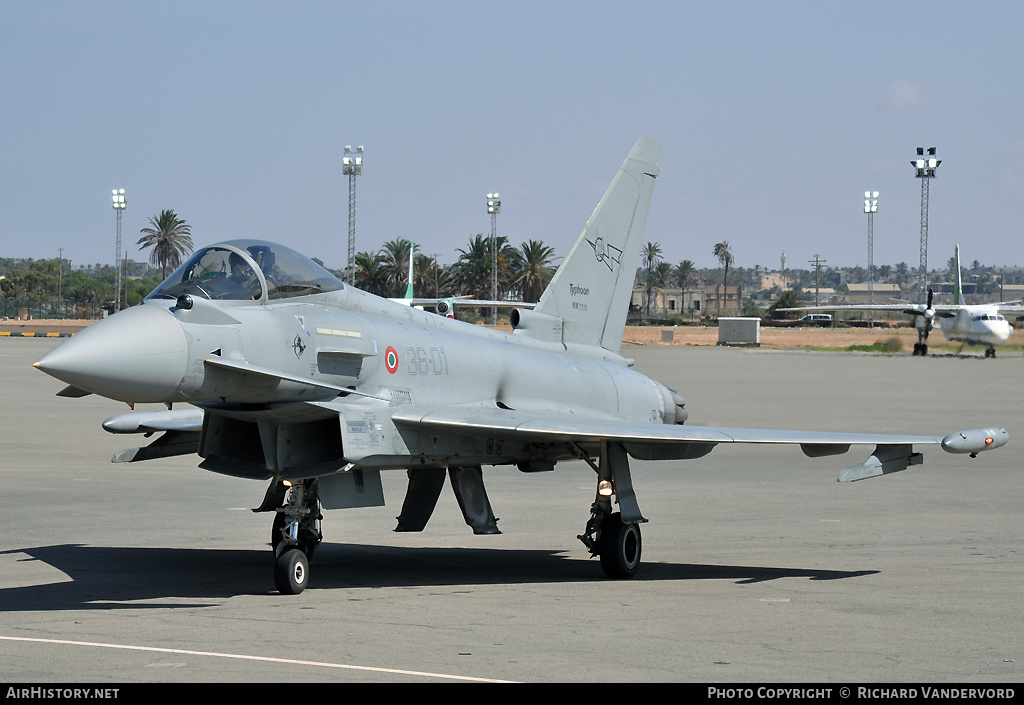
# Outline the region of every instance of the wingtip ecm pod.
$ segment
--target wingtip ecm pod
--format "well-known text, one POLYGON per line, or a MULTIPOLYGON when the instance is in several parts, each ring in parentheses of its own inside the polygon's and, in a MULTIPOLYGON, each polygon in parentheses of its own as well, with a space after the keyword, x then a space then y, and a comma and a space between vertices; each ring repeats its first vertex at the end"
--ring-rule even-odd
POLYGON ((977 429, 955 432, 946 436, 942 439, 941 446, 946 452, 958 454, 969 454, 972 458, 981 452, 1001 447, 1009 441, 1009 434, 1005 428, 990 429, 977 429))
MULTIPOLYGON (((901 471, 911 466, 921 464, 923 460, 922 454, 913 452, 911 444, 879 444, 872 455, 861 465, 841 470, 837 478, 839 482, 852 482, 901 471)), ((1006 444, 1010 438, 1008 432, 1002 428, 989 428, 954 432, 941 439, 941 447, 947 452, 957 454, 969 454, 973 459, 981 452, 998 448, 1006 444)))

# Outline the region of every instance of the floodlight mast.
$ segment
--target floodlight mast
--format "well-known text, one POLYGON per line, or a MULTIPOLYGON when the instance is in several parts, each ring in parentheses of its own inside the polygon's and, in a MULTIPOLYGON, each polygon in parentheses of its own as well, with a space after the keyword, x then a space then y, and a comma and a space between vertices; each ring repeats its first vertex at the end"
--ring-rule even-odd
MULTIPOLYGON (((874 213, 877 211, 879 191, 865 191, 864 210, 868 218, 868 258, 869 280, 869 296, 870 304, 874 305, 874 285, 873 250, 873 223, 874 213)), ((869 312, 869 322, 873 328, 873 312, 869 312)))
POLYGON ((911 164, 915 167, 915 177, 921 179, 922 190, 921 195, 920 256, 920 273, 922 302, 926 293, 928 232, 929 181, 936 176, 936 171, 941 161, 935 158, 937 148, 933 147, 927 148, 927 156, 924 148, 917 147, 917 160, 912 160, 911 164))
POLYGON ((121 258, 122 226, 122 215, 123 211, 126 207, 125 189, 112 189, 112 205, 116 215, 116 239, 115 262, 115 288, 114 311, 115 313, 121 309, 121 301, 120 297, 121 283, 121 258))
POLYGON ((364 147, 360 145, 353 150, 352 146, 346 145, 343 160, 343 175, 349 176, 349 200, 346 280, 348 284, 354 285, 355 281, 355 225, 356 203, 356 177, 362 173, 362 155, 364 151, 364 147))
MULTIPOLYGON (((501 206, 500 195, 496 192, 487 194, 487 211, 491 216, 491 235, 492 257, 492 301, 498 301, 497 284, 497 256, 496 233, 496 218, 501 206)), ((492 307, 492 324, 496 326, 497 320, 497 309, 492 307)))

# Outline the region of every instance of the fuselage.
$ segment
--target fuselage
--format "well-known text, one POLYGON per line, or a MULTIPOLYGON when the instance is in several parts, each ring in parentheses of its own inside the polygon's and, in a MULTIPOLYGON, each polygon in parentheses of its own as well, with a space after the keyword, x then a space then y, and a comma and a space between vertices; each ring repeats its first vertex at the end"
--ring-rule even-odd
MULTIPOLYGON (((448 465, 453 451, 399 432, 389 417, 398 408, 418 405, 561 414, 654 423, 675 423, 681 400, 664 386, 632 370, 621 356, 600 348, 563 345, 465 323, 383 299, 342 284, 326 272, 316 272, 318 285, 298 281, 300 274, 277 273, 273 280, 291 280, 274 299, 275 283, 246 256, 257 275, 239 290, 219 272, 213 277, 176 272, 141 304, 97 323, 53 350, 36 363, 45 371, 83 390, 130 403, 192 403, 210 414, 255 424, 296 425, 340 420, 345 461, 400 468, 432 451, 431 464, 448 465)), ((244 255, 258 246, 243 243, 214 246, 192 257, 195 263, 244 255)), ((507 462, 523 461, 509 448, 507 462)), ((286 259, 278 247, 276 263, 286 259)))
POLYGON ((1004 344, 1008 339, 1012 331, 1010 323, 999 312, 997 307, 984 305, 972 305, 959 308, 953 317, 937 319, 937 325, 949 341, 990 346, 1004 344))

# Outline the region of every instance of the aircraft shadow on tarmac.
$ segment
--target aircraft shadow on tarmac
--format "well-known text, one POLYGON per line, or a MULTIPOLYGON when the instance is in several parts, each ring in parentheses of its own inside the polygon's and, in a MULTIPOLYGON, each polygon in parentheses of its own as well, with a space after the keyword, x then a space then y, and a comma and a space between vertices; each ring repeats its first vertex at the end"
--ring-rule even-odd
MULTIPOLYGON (((272 576, 273 559, 271 550, 239 550, 99 547, 66 544, 10 550, 0 554, 24 554, 66 574, 72 580, 38 585, 0 588, 0 613, 45 610, 171 608, 213 606, 217 601, 236 596, 275 593, 272 576), (170 599, 189 599, 187 604, 166 603, 170 599)), ((596 560, 565 557, 561 551, 458 548, 413 548, 367 545, 321 544, 314 558, 309 590, 396 587, 521 584, 606 581, 596 560)), ((838 580, 876 574, 875 570, 847 571, 794 568, 654 563, 644 563, 635 581, 727 580, 745 584, 788 578, 838 580)))

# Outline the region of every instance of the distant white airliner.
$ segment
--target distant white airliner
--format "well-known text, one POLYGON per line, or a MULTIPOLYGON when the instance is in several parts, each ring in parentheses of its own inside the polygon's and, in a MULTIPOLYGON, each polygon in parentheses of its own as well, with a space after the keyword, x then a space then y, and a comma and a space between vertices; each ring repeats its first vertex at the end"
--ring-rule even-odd
POLYGON ((906 301, 890 304, 845 305, 783 308, 778 311, 826 311, 849 310, 898 311, 914 316, 919 338, 914 348, 914 355, 926 355, 928 348, 927 342, 930 331, 937 327, 948 340, 966 345, 986 345, 985 357, 995 357, 995 346, 1006 342, 1012 331, 1012 326, 1005 316, 1009 315, 1018 316, 1024 313, 1024 307, 1020 300, 994 303, 969 305, 964 303, 960 270, 959 245, 955 249, 956 290, 953 304, 933 304, 933 291, 929 289, 926 304, 916 304, 906 301))

